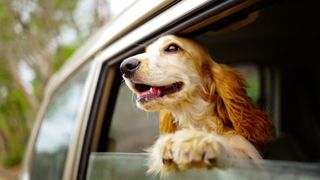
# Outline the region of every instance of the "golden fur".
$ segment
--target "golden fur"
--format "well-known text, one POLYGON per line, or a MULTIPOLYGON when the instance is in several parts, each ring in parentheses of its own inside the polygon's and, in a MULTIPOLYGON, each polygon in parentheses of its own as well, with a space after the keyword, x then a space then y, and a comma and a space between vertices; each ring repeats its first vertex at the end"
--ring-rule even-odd
POLYGON ((164 172, 171 169, 184 169, 192 167, 209 167, 214 165, 213 160, 226 157, 253 159, 260 159, 261 157, 254 145, 263 145, 269 142, 272 138, 274 134, 273 126, 266 113, 254 107, 252 100, 247 96, 245 88, 245 81, 239 73, 227 66, 214 62, 206 50, 197 43, 190 40, 172 35, 167 35, 159 39, 146 48, 146 52, 132 57, 140 62, 139 66, 132 77, 124 77, 127 84, 132 91, 139 94, 134 84, 141 83, 156 87, 163 86, 177 82, 183 82, 183 86, 180 91, 144 102, 137 101, 137 106, 147 111, 156 111, 160 110, 160 137, 150 149, 149 172, 152 173, 164 172), (173 52, 167 52, 166 50, 171 44, 180 48, 173 52))

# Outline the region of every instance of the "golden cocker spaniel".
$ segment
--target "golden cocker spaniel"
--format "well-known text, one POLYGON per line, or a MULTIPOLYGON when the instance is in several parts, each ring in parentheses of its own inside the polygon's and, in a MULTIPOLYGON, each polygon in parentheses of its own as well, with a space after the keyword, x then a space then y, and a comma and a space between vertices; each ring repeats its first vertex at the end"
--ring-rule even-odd
POLYGON ((261 157, 254 145, 263 145, 269 142, 274 134, 274 128, 266 113, 256 108, 251 99, 246 95, 245 82, 239 73, 227 66, 214 62, 205 49, 194 41, 172 35, 165 35, 147 47, 145 52, 129 58, 123 61, 120 68, 127 86, 137 95, 136 105, 146 111, 160 111, 160 137, 150 149, 149 168, 148 172, 153 173, 166 172, 171 169, 186 169, 192 167, 211 167, 217 159, 227 157, 249 159, 260 159, 261 157))

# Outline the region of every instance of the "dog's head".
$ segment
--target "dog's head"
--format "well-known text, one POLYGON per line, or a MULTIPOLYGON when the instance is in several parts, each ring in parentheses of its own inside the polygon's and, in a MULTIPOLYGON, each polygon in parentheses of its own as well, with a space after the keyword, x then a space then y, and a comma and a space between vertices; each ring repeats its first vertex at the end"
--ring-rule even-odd
POLYGON ((123 61, 120 67, 126 83, 132 91, 137 94, 137 105, 138 107, 147 111, 154 111, 162 109, 169 109, 173 107, 192 96, 202 85, 202 74, 203 54, 207 54, 200 46, 189 40, 172 35, 168 35, 161 38, 146 48, 146 52, 129 58, 123 61))
MULTIPOLYGON (((214 62, 206 50, 197 43, 191 40, 171 35, 167 35, 159 39, 147 47, 145 52, 129 58, 123 61, 120 68, 126 83, 131 90, 137 94, 137 106, 147 111, 155 111, 165 109, 169 112, 178 106, 182 106, 188 102, 194 97, 200 98, 205 101, 213 105, 212 115, 219 117, 224 124, 232 127, 239 133, 254 143, 262 144, 268 141, 273 133, 273 127, 266 114, 262 111, 254 107, 253 103, 246 93, 245 87, 245 82, 239 73, 228 67, 214 62)), ((165 127, 175 127, 171 125, 166 125, 173 120, 166 120, 165 127)), ((162 116, 170 119, 170 115, 167 114, 162 116)), ((172 131, 172 128, 166 131, 172 131)))

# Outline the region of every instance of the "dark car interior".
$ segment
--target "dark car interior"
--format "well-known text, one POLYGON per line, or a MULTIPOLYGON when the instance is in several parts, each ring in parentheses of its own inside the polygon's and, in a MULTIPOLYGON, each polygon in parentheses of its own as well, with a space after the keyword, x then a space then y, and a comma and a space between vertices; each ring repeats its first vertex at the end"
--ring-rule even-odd
MULTIPOLYGON (((277 129, 277 137, 273 143, 265 149, 264 154, 265 158, 269 159, 316 162, 320 160, 320 112, 318 109, 320 106, 320 77, 319 40, 320 27, 318 24, 318 17, 319 1, 314 1, 282 0, 273 3, 255 13, 256 19, 249 24, 236 30, 227 32, 219 32, 223 27, 217 27, 210 31, 196 37, 196 39, 206 46, 216 61, 220 63, 224 63, 232 65, 237 64, 254 64, 258 69, 261 75, 260 77, 261 95, 258 101, 258 105, 267 110, 274 121, 277 129)), ((251 15, 246 14, 241 18, 247 18, 251 15)))

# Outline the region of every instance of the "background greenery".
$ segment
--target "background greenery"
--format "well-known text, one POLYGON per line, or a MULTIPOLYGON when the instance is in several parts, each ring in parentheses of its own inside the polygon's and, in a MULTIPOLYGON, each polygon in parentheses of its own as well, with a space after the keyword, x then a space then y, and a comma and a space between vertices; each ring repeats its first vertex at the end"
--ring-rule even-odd
POLYGON ((57 71, 68 58, 90 34, 107 21, 108 17, 105 10, 108 6, 108 0, 4 0, 0 0, 0 160, 3 165, 9 167, 19 164, 22 158, 31 128, 43 97, 44 89, 49 79, 54 72, 57 71))

